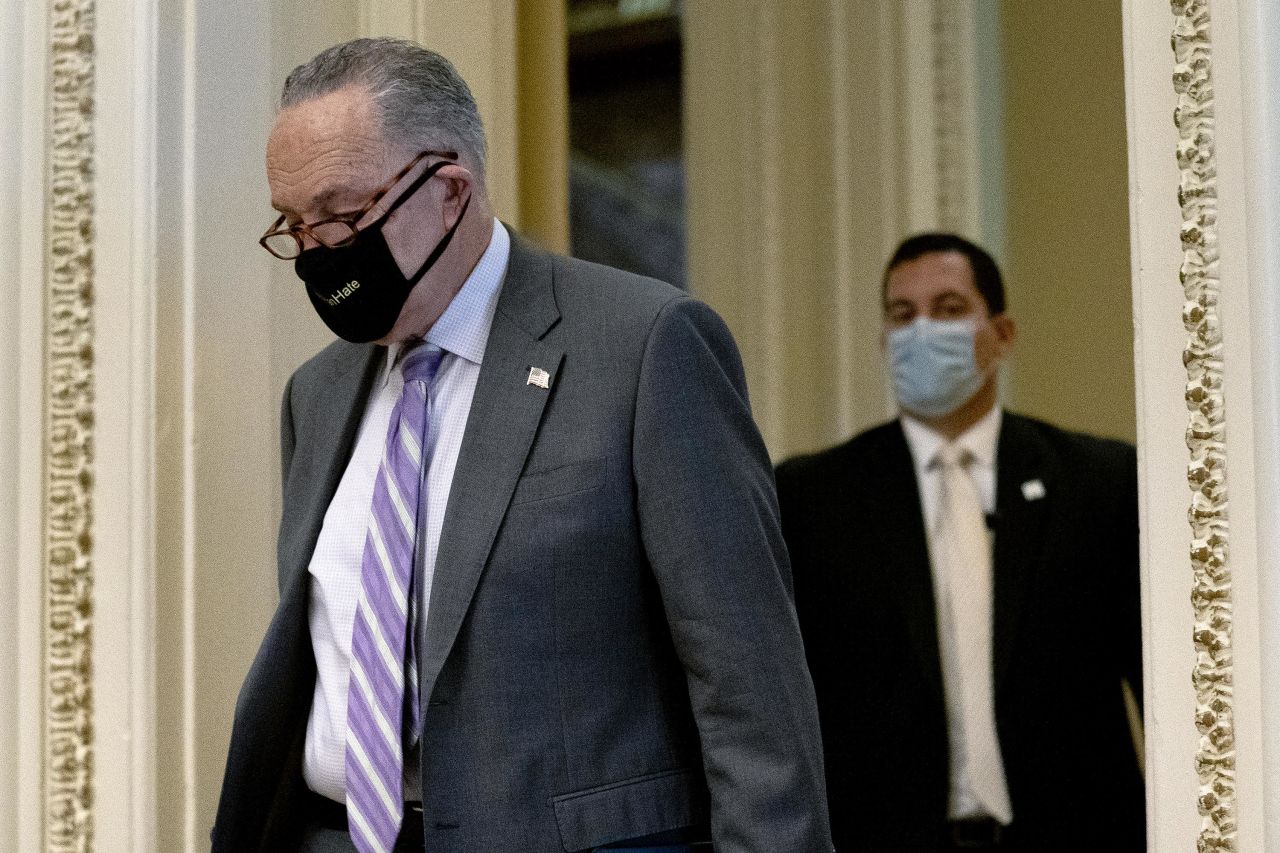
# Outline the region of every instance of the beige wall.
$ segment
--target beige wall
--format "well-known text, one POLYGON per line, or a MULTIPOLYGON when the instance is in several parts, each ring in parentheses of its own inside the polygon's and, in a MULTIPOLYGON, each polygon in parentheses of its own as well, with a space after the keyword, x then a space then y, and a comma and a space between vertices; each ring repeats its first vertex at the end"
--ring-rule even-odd
MULTIPOLYGON (((20 318, 17 310, 0 313, 0 472, 17 472, 19 462, 18 441, 20 318)), ((21 497, 16 476, 8 476, 0 487, 0 601, 14 602, 18 595, 19 528, 18 515, 21 497)), ((22 129, 19 69, 9 63, 0 63, 0 164, 18 163, 22 129)), ((0 749, 16 760, 6 761, 0 773, 0 791, 16 790, 19 782, 17 754, 19 739, 16 708, 10 703, 0 705, 0 749)), ((0 205, 9 210, 20 209, 21 182, 17 171, 6 168, 0 175, 0 205)), ((0 849, 15 849, 17 836, 16 802, 0 803, 0 849)), ((0 239, 0 261, 6 268, 17 269, 20 257, 20 234, 14 229, 7 229, 0 239)), ((21 55, 22 27, 14 25, 0 29, 0 51, 9 56, 21 55)), ((11 689, 17 683, 18 659, 15 654, 0 656, 0 689, 11 689)), ((0 636, 15 638, 20 636, 17 614, 13 608, 0 607, 0 636)), ((21 17, 21 5, 13 0, 3 0, 0 4, 0 18, 17 23, 21 17)))
POLYGON ((687 5, 685 38, 690 288, 724 315, 742 350, 757 419, 775 457, 824 446, 891 413, 879 347, 878 279, 885 257, 910 232, 941 227, 973 237, 993 249, 1006 272, 1011 309, 1024 331, 1006 379, 1010 406, 1071 428, 1134 439, 1132 315, 1128 264, 1127 171, 1120 8, 1072 17, 1071 27, 1044 5, 1001 0, 892 5, 801 0, 782 11, 768 3, 687 5))
POLYGON ((785 6, 754 0, 745 7, 696 2, 685 6, 685 109, 690 290, 723 315, 741 348, 754 414, 776 459, 830 444, 885 417, 889 411, 879 352, 878 271, 898 235, 907 206, 899 204, 904 170, 898 169, 894 107, 898 94, 891 63, 895 17, 870 5, 803 0, 785 6), (871 13, 864 27, 857 11, 871 13))
POLYGON ((1135 434, 1132 310, 1129 261, 1128 188, 1121 20, 1119 5, 1099 4, 1087 14, 1070 14, 1068 26, 1061 13, 1044 4, 1004 0, 1000 7, 1004 66, 1007 223, 1005 270, 1011 310, 1023 332, 1011 371, 1010 404, 1016 408, 1067 427, 1133 440, 1135 434))

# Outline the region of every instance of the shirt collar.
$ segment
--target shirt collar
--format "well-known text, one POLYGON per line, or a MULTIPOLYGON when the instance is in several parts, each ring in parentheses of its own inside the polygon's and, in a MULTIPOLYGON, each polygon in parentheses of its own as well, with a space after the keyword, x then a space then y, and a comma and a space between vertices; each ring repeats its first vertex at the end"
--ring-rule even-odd
MULTIPOLYGON (((954 440, 954 444, 969 451, 974 460, 974 464, 988 468, 994 468, 1003 413, 1000 405, 994 405, 989 412, 954 440)), ((917 473, 926 471, 938 453, 947 443, 946 437, 905 413, 900 418, 917 473)))
MULTIPOLYGON (((426 342, 477 365, 482 363, 499 295, 510 257, 511 239, 505 227, 495 217, 491 239, 488 246, 472 271, 444 312, 427 333, 426 342)), ((388 345, 387 360, 381 378, 382 386, 388 381, 403 347, 402 343, 396 342, 388 345)))

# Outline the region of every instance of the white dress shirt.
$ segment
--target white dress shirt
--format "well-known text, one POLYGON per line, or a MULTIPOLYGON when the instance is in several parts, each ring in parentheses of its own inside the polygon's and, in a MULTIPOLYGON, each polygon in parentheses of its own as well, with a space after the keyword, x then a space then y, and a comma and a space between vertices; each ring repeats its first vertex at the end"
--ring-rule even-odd
MULTIPOLYGON (((962 656, 954 646, 955 639, 942 616, 953 608, 952 591, 957 581, 984 587, 983 594, 968 597, 971 606, 984 607, 984 612, 970 614, 977 624, 992 626, 992 577, 947 578, 943 576, 944 564, 932 556, 938 550, 933 539, 939 520, 943 473, 940 466, 934 464, 948 439, 904 413, 901 420, 913 462, 929 544, 936 606, 940 622, 938 631, 940 659, 945 684, 952 685, 975 678, 989 695, 993 694, 992 668, 989 664, 980 672, 953 672, 962 656)), ((988 816, 1007 824, 1012 820, 1012 814, 990 814, 977 797, 965 763, 957 758, 969 752, 965 746, 964 708, 961 698, 948 689, 946 699, 949 743, 951 747, 949 817, 955 819, 988 816)), ((981 419, 950 443, 971 455, 968 473, 972 476, 984 513, 991 516, 996 506, 996 453, 1002 418, 1001 406, 996 405, 981 419)))
MULTIPOLYGON (((309 603, 309 627, 317 668, 315 691, 307 727, 303 767, 304 779, 312 791, 344 803, 347 696, 353 626, 361 584, 361 566, 375 483, 383 453, 390 417, 404 384, 398 361, 400 346, 393 344, 367 400, 351 457, 328 509, 308 568, 312 578, 309 603)), ((450 489, 497 302, 510 257, 510 235, 496 218, 489 246, 449 306, 428 332, 425 342, 439 346, 444 353, 430 395, 425 488, 421 492, 415 574, 419 622, 426 620, 437 551, 450 489)), ((405 799, 416 799, 418 784, 416 768, 406 754, 405 799)))

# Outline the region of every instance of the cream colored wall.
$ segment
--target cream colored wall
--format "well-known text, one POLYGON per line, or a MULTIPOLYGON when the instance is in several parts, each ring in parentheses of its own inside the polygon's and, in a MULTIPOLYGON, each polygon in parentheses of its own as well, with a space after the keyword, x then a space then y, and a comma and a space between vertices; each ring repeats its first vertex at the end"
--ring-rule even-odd
POLYGON ((802 0, 782 11, 771 3, 686 6, 686 104, 690 288, 724 315, 741 347, 757 419, 775 458, 829 444, 892 413, 879 348, 878 280, 885 257, 903 236, 924 229, 954 229, 989 246, 1003 263, 1013 312, 1024 332, 1007 377, 1010 406, 1075 429, 1134 439, 1133 349, 1128 260, 1127 183, 1120 17, 1118 8, 1074 17, 1069 28, 1043 5, 1003 0, 981 3, 876 4, 802 0))
POLYGON ((979 16, 968 0, 896 4, 841 0, 801 0, 786 5, 756 0, 740 4, 691 3, 685 6, 685 109, 690 289, 723 315, 740 345, 757 422, 775 459, 829 445, 888 417, 895 411, 880 351, 880 277, 886 259, 903 236, 944 227, 983 240, 982 228, 1000 229, 1000 217, 989 212, 1000 191, 980 185, 981 177, 1000 174, 999 158, 978 149, 980 111, 989 103, 975 89, 989 65, 979 53, 979 39, 990 39, 990 2, 979 16))
POLYGON ((1263 755, 1262 777, 1268 781, 1264 790, 1265 842, 1267 849, 1280 850, 1280 759, 1280 654, 1280 566, 1280 415, 1280 289, 1275 286, 1280 280, 1280 49, 1280 6, 1264 3, 1258 8, 1241 10, 1241 89, 1251 94, 1244 108, 1245 160, 1249 170, 1249 244, 1254 255, 1250 266, 1256 282, 1250 307, 1252 324, 1259 334, 1254 335, 1251 384, 1255 398, 1256 435, 1254 449, 1256 469, 1258 576, 1260 606, 1261 688, 1263 755))
MULTIPOLYGON (((0 312, 0 472, 14 472, 18 469, 19 445, 17 438, 19 403, 19 317, 17 311, 0 312)), ((20 210, 21 188, 20 171, 6 167, 19 161, 22 129, 20 67, 11 62, 0 62, 0 167, 0 209, 20 210)), ((16 478, 5 478, 0 488, 0 601, 17 601, 18 590, 18 547, 20 495, 16 478)), ((0 702, 0 750, 9 755, 17 756, 19 738, 16 706, 11 700, 0 702)), ((16 849, 18 804, 0 795, 0 849, 16 849)), ((0 234, 0 268, 17 269, 20 255, 20 234, 11 228, 0 234)), ((0 655, 0 690, 12 698, 16 693, 19 660, 17 655, 0 655)), ((13 26, 0 29, 0 56, 21 56, 22 27, 13 26)), ((16 609, 0 606, 0 637, 19 637, 19 627, 16 609)), ((0 771, 0 792, 16 790, 19 781, 17 761, 6 761, 0 771)), ((0 1, 0 20, 20 21, 21 7, 17 0, 0 1)))
POLYGON ((0 18, 11 23, 0 37, 0 199, 9 209, 26 212, 0 235, 0 268, 10 270, 8 310, 0 321, 0 576, 0 635, 9 639, 0 669, 0 748, 7 757, 0 772, 0 850, 30 849, 39 839, 42 800, 38 792, 43 764, 41 685, 43 655, 41 618, 43 597, 40 550, 40 500, 41 454, 31 448, 39 446, 41 378, 38 367, 42 354, 41 305, 44 286, 41 239, 44 223, 38 166, 44 161, 38 105, 43 99, 43 82, 31 80, 41 61, 43 27, 36 10, 17 0, 0 1, 0 18))
POLYGON ((180 7, 161 7, 160 32, 186 46, 181 56, 161 57, 159 131, 155 369, 156 394, 155 481, 157 746, 158 850, 194 850, 205 844, 212 824, 237 690, 275 605, 273 533, 277 517, 270 483, 275 460, 271 259, 253 245, 271 215, 263 190, 262 146, 270 119, 271 19, 266 6, 242 7, 232 16, 211 2, 187 16, 180 7))
POLYGON ((1119 5, 1102 4, 1066 19, 1046 4, 1004 0, 1000 4, 1004 74, 1006 229, 1004 267, 1011 311, 1023 334, 1014 354, 1009 400, 1013 407, 1070 428, 1133 440, 1135 435, 1132 311, 1129 262, 1128 187, 1121 16, 1119 5))
POLYGON ((754 413, 775 459, 825 446, 888 414, 878 337, 878 269, 899 234, 899 217, 879 214, 898 202, 900 176, 893 149, 897 75, 890 72, 895 15, 860 4, 873 20, 859 20, 849 4, 802 0, 783 6, 759 0, 742 7, 696 2, 685 6, 685 109, 690 289, 724 316, 742 352, 754 413))

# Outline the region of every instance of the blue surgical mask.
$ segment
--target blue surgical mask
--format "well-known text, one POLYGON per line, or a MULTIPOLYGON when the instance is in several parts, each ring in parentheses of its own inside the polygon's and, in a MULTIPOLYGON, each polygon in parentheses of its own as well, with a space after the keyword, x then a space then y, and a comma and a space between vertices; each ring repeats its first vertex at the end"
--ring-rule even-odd
POLYGON ((983 386, 985 377, 977 366, 975 354, 975 337, 977 325, 972 319, 948 320, 934 320, 920 316, 909 325, 888 332, 888 345, 895 392, 900 405, 907 412, 929 418, 941 417, 952 413, 971 399, 983 386))

